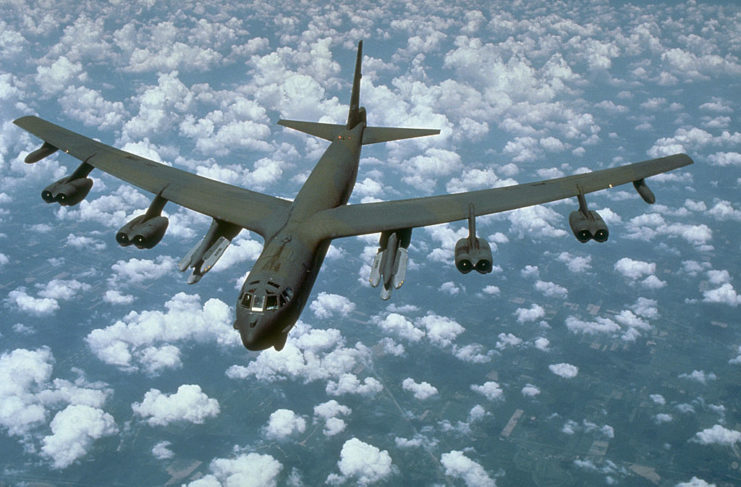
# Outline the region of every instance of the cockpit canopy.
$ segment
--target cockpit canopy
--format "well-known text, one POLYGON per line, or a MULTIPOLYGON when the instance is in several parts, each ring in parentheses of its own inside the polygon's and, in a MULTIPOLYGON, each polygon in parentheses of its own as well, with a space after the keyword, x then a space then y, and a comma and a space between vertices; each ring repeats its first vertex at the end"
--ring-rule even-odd
POLYGON ((239 300, 239 305, 247 309, 252 312, 260 313, 279 309, 287 305, 293 297, 293 292, 291 288, 287 287, 283 288, 279 285, 269 280, 264 282, 257 280, 247 283, 243 288, 243 292, 239 300))

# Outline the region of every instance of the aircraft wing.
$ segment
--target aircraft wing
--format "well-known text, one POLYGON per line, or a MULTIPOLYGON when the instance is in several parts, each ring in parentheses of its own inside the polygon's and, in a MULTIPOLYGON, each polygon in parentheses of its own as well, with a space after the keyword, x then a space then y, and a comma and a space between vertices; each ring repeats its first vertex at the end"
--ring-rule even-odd
POLYGON ((153 161, 109 146, 34 116, 27 116, 14 120, 15 124, 43 140, 52 146, 88 164, 167 200, 195 211, 255 232, 263 236, 279 214, 288 210, 291 205, 289 201, 216 181, 153 161))
POLYGON ((501 212, 567 198, 636 181, 694 163, 685 153, 670 156, 593 172, 536 182, 470 192, 402 200, 364 204, 346 205, 322 211, 312 217, 311 224, 318 233, 325 238, 335 238, 365 234, 383 231, 426 226, 467 219, 472 204, 476 216, 501 212))

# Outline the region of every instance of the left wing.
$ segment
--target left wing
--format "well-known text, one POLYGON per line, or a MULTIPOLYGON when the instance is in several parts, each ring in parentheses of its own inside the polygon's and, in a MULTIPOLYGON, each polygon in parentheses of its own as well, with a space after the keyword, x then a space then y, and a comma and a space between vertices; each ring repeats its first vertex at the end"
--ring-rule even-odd
POLYGON ((631 182, 639 182, 645 178, 691 164, 693 160, 684 153, 593 172, 542 181, 498 188, 454 194, 384 202, 340 206, 319 212, 312 217, 310 224, 323 238, 335 238, 431 225, 468 219, 473 205, 473 215, 477 216, 501 212, 581 195, 631 182))
POLYGON ((50 146, 51 151, 58 149, 82 161, 162 198, 195 211, 255 232, 263 236, 270 232, 270 227, 276 221, 283 221, 282 217, 291 205, 290 201, 216 181, 153 161, 109 146, 34 116, 27 116, 14 120, 15 124, 45 141, 44 147, 50 146))

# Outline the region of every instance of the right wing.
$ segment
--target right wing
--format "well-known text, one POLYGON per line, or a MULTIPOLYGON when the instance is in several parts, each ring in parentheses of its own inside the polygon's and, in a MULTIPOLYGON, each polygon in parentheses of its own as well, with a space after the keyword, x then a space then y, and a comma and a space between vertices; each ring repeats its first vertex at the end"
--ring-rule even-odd
POLYGON ((336 238, 431 225, 467 219, 472 205, 475 216, 496 213, 577 196, 627 183, 640 181, 647 177, 672 170, 693 163, 692 159, 683 153, 603 170, 548 180, 484 190, 411 199, 341 206, 319 212, 311 218, 310 223, 314 231, 322 238, 336 238))
POLYGON ((290 201, 216 181, 153 161, 109 146, 34 116, 26 116, 13 121, 16 125, 33 134, 52 146, 88 164, 167 200, 195 211, 255 232, 264 237, 275 221, 281 221, 291 205, 290 201))

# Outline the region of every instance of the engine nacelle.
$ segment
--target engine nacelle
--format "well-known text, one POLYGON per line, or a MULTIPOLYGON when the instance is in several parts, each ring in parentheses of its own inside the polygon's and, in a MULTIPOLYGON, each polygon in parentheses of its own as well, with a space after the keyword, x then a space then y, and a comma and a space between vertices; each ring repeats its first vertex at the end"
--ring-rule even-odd
POLYGON ((52 154, 56 152, 59 149, 47 142, 44 142, 42 146, 38 149, 28 154, 25 160, 26 163, 31 164, 35 163, 52 154))
POLYGON ((477 271, 482 274, 486 274, 492 271, 492 267, 493 258, 490 246, 486 240, 482 238, 472 237, 460 239, 456 244, 455 249, 455 263, 456 267, 461 273, 466 274, 475 269, 477 271))
POLYGON ((93 185, 93 180, 87 177, 72 179, 68 176, 61 179, 51 184, 44 189, 41 194, 44 201, 48 203, 56 202, 64 206, 73 206, 79 203, 86 197, 93 185))
POLYGON ((600 215, 596 211, 588 210, 586 214, 579 210, 571 212, 569 218, 569 222, 571 229, 578 241, 585 243, 592 239, 600 243, 608 240, 609 235, 609 231, 606 224, 600 215))
POLYGON ((122 246, 128 246, 133 244, 140 249, 151 249, 161 241, 169 225, 169 221, 166 217, 158 216, 146 219, 147 214, 136 217, 126 224, 117 232, 116 237, 117 242, 122 246))

